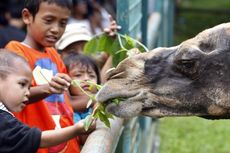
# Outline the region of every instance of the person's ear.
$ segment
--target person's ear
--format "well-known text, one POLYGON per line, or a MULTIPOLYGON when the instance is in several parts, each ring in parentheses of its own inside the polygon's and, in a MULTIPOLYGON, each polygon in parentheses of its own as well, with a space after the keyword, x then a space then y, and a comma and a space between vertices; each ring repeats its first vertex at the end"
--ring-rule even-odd
POLYGON ((27 25, 33 22, 33 16, 29 11, 27 8, 24 8, 22 11, 22 18, 25 24, 27 25))

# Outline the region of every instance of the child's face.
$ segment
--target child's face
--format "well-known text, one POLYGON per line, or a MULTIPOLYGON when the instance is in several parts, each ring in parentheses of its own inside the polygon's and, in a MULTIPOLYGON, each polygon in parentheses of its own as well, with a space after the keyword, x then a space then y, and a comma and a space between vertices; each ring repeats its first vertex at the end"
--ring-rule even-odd
POLYGON ((0 101, 12 112, 19 112, 26 106, 26 102, 28 102, 28 97, 30 93, 29 92, 29 88, 31 84, 32 76, 31 68, 22 61, 17 59, 15 61, 15 71, 11 72, 5 77, 7 78, 0 78, 1 83, 0 84, 0 101))
MULTIPOLYGON (((69 75, 72 79, 76 79, 82 81, 90 81, 96 84, 97 82, 97 76, 95 72, 92 67, 81 66, 83 65, 80 64, 75 65, 70 71, 69 69, 69 75)), ((86 91, 91 92, 93 91, 90 91, 89 86, 87 83, 81 83, 81 87, 86 91)), ((75 93, 80 93, 79 88, 74 88, 71 92, 72 94, 75 93)))
POLYGON ((32 47, 32 48, 39 49, 46 47, 54 47, 55 43, 57 42, 64 32, 67 22, 68 19, 70 15, 70 11, 68 8, 62 7, 59 6, 53 3, 49 4, 46 2, 42 2, 40 5, 39 9, 35 17, 32 16, 27 9, 23 9, 23 19, 27 26, 28 31, 27 36, 25 42, 26 43, 32 47))

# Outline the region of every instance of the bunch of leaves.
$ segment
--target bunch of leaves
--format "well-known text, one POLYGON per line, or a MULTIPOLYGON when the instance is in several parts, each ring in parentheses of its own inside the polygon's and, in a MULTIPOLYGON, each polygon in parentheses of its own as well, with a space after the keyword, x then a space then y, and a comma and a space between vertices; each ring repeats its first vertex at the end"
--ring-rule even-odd
POLYGON ((113 37, 107 35, 109 34, 103 33, 102 34, 94 36, 91 40, 86 43, 84 47, 84 53, 90 55, 95 55, 99 52, 105 52, 112 56, 113 58, 113 66, 115 66, 128 56, 127 53, 130 49, 136 48, 141 52, 149 51, 148 50, 142 43, 135 39, 127 35, 119 34, 121 33, 116 33, 116 35, 117 36, 113 37))
MULTIPOLYGON (((123 35, 117 32, 115 37, 108 36, 107 34, 103 33, 102 34, 94 36, 91 40, 86 43, 84 47, 84 53, 92 56, 97 54, 99 52, 105 52, 112 56, 113 58, 113 66, 115 66, 128 56, 129 57, 134 55, 140 52, 145 52, 149 50, 143 45, 143 44, 127 35, 123 35)), ((98 102, 95 108, 92 113, 85 118, 84 126, 87 131, 94 119, 100 119, 107 127, 111 127, 110 126, 109 118, 113 119, 113 115, 106 111, 106 104, 98 102)), ((75 79, 75 80, 72 81, 72 84, 77 87, 90 98, 90 99, 87 105, 87 108, 92 105, 93 102, 96 102, 95 95, 91 95, 86 92, 82 89, 80 85, 81 81, 75 79)), ((98 91, 99 90, 103 87, 90 81, 86 82, 90 85, 90 89, 96 87, 98 91)), ((120 104, 118 103, 123 99, 118 98, 110 100, 110 103, 120 104)))
MULTIPOLYGON (((90 94, 88 93, 83 89, 82 89, 80 85, 82 81, 76 79, 72 81, 72 85, 79 88, 83 93, 87 95, 90 99, 87 104, 87 108, 91 106, 93 102, 96 102, 96 105, 96 106, 91 114, 86 117, 84 121, 84 127, 86 131, 88 130, 94 119, 98 119, 103 122, 106 126, 110 128, 110 123, 109 118, 113 119, 114 118, 112 114, 106 111, 106 105, 103 103, 97 103, 96 100, 95 95, 90 94)), ((87 81, 85 82, 89 84, 89 90, 93 90, 96 87, 98 91, 99 90, 103 87, 102 86, 90 81, 87 81)), ((118 104, 119 100, 117 99, 113 99, 115 100, 111 101, 117 104, 118 104)))

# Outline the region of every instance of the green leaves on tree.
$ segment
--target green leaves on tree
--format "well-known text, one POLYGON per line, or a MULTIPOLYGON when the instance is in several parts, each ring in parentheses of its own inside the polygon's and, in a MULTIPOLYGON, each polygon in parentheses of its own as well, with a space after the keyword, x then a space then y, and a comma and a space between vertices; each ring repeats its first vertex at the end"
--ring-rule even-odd
POLYGON ((85 44, 84 49, 84 53, 90 55, 94 55, 98 53, 99 52, 105 52, 113 56, 113 66, 115 66, 128 56, 127 53, 130 49, 136 48, 141 52, 149 51, 148 50, 143 44, 127 35, 123 35, 119 33, 117 33, 115 38, 107 35, 108 34, 103 33, 103 34, 95 36, 89 41, 85 44))

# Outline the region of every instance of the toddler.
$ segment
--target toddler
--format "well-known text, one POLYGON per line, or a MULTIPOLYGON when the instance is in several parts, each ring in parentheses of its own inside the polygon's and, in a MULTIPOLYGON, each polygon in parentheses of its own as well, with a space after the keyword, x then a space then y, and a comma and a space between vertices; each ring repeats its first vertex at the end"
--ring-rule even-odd
MULTIPOLYGON (((0 152, 3 153, 34 153, 38 151, 38 148, 50 147, 64 142, 75 137, 80 134, 87 133, 84 129, 82 121, 74 125, 67 127, 55 130, 42 131, 38 128, 33 127, 31 128, 21 122, 15 118, 12 112, 18 112, 22 111, 27 104, 29 99, 30 92, 29 90, 31 85, 32 77, 32 72, 30 67, 26 60, 22 57, 14 53, 4 50, 0 50, 0 107, 0 144, 0 152)), ((90 129, 92 131, 92 125, 90 129)))
MULTIPOLYGON (((83 90, 89 94, 95 94, 97 90, 93 89, 90 89, 90 85, 86 82, 89 81, 95 84, 99 84, 101 83, 100 76, 100 71, 96 63, 93 59, 88 56, 81 54, 71 53, 73 54, 70 54, 64 58, 64 62, 66 66, 69 75, 72 79, 72 80, 76 79, 82 82, 81 83, 80 85, 83 90)), ((71 103, 71 104, 74 110, 74 121, 75 123, 82 119, 83 119, 92 112, 92 107, 87 108, 87 104, 90 99, 90 98, 77 87, 70 86, 71 95, 70 93, 69 95, 71 103)))

